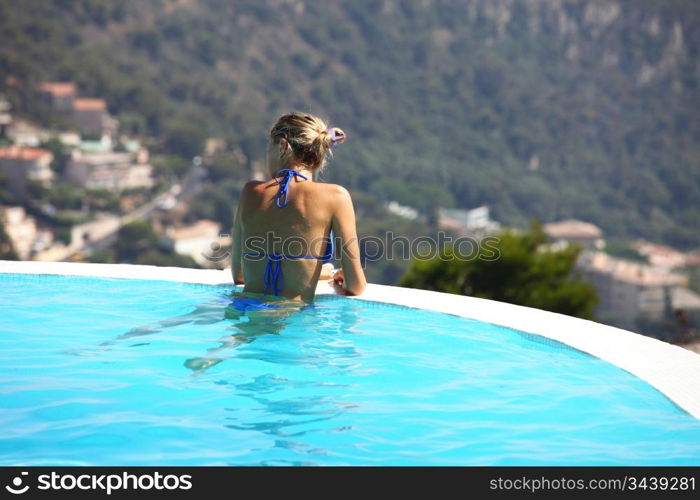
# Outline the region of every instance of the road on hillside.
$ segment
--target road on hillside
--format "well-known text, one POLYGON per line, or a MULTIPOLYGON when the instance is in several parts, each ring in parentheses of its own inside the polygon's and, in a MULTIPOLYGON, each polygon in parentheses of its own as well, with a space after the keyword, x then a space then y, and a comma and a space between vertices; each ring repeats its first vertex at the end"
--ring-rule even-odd
POLYGON ((199 189, 206 175, 206 169, 195 163, 188 171, 181 182, 172 186, 169 190, 159 195, 128 213, 118 218, 114 217, 107 217, 104 221, 98 220, 91 222, 80 245, 67 248, 66 254, 58 260, 68 261, 79 254, 87 254, 107 248, 115 242, 117 232, 126 224, 139 220, 149 220, 152 215, 158 208, 160 204, 172 197, 177 202, 195 194, 199 189))

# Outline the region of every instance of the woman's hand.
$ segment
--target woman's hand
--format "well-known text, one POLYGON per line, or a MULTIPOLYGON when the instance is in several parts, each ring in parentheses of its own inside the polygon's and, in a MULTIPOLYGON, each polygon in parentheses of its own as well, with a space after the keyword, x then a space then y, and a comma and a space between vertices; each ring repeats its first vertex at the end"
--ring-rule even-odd
POLYGON ((348 291, 344 287, 344 273, 342 269, 338 269, 333 275, 332 280, 328 283, 332 285, 336 293, 342 295, 349 295, 348 291))

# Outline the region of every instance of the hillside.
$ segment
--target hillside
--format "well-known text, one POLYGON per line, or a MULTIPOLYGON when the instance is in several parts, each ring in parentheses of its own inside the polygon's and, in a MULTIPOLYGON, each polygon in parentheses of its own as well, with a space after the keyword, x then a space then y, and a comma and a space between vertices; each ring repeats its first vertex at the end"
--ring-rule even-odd
POLYGON ((296 0, 128 0, 114 3, 107 0, 0 1, 0 92, 8 93, 19 113, 36 114, 32 90, 43 79, 76 81, 83 95, 104 96, 126 130, 155 137, 160 150, 188 156, 198 153, 206 136, 222 137, 245 154, 244 165, 228 165, 238 171, 263 157, 264 135, 277 114, 292 109, 304 109, 329 117, 349 135, 324 177, 364 194, 361 199, 394 199, 430 214, 436 206, 472 207, 488 203, 495 219, 522 227, 534 216, 545 221, 573 216, 600 225, 608 235, 622 238, 640 236, 685 248, 700 246, 700 64, 700 5, 697 1, 467 0, 334 0, 319 2, 296 0))

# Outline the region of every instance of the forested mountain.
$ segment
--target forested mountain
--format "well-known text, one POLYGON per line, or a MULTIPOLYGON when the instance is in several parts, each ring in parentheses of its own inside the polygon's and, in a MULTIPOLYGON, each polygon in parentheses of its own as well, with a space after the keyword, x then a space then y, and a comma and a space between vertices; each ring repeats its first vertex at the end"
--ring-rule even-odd
MULTIPOLYGON (((367 200, 394 199, 429 213, 437 206, 472 207, 488 203, 496 220, 520 226, 536 217, 544 221, 574 216, 600 225, 608 235, 623 237, 641 236, 686 248, 700 245, 700 3, 696 0, 322 0, 21 0, 0 0, 0 91, 9 95, 17 111, 32 115, 35 85, 44 79, 77 81, 81 94, 105 97, 125 130, 156 137, 162 150, 189 156, 200 151, 204 137, 221 137, 244 153, 243 164, 263 160, 264 136, 276 115, 294 108, 318 113, 346 131, 349 140, 339 148, 325 178, 348 186, 367 200)), ((246 165, 230 165, 224 168, 243 170, 246 165)))

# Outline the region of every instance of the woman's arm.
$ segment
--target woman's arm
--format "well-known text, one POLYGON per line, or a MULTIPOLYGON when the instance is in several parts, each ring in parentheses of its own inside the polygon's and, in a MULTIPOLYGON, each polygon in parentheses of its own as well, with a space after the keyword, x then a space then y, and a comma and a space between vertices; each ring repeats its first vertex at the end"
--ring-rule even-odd
POLYGON ((231 268, 234 284, 244 284, 244 279, 242 263, 242 233, 240 217, 241 207, 241 203, 240 201, 234 216, 232 246, 231 257, 231 268))
POLYGON ((352 295, 359 295, 364 291, 366 284, 364 272, 361 265, 359 243, 357 236, 355 215, 351 197, 348 191, 341 186, 337 186, 337 192, 332 221, 332 228, 335 235, 340 240, 341 262, 342 272, 338 273, 334 280, 342 282, 342 288, 345 293, 352 295))

